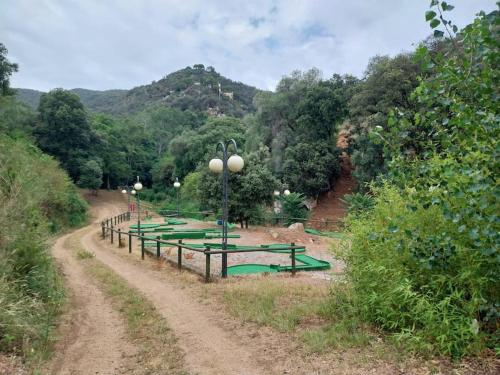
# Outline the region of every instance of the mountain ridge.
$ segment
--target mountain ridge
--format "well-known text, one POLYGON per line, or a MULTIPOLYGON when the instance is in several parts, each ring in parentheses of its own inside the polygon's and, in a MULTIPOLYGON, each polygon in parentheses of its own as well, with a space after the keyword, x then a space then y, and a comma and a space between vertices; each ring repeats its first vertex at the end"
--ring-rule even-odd
MULTIPOLYGON (((243 117, 247 113, 254 111, 253 98, 259 90, 252 86, 224 77, 211 66, 206 67, 200 63, 168 74, 159 80, 127 90, 116 89, 104 90, 95 90, 80 88, 76 88, 68 90, 78 95, 85 106, 89 111, 117 115, 126 115, 135 113, 154 105, 163 105, 184 110, 207 112, 212 115, 223 114, 239 117, 243 117)), ((16 88, 16 96, 18 100, 33 108, 37 108, 41 96, 44 92, 36 90, 23 88, 16 88)))

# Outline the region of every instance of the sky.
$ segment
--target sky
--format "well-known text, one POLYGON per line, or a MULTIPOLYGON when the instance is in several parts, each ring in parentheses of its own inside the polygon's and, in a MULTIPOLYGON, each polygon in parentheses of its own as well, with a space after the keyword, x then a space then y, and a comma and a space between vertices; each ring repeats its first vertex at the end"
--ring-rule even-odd
MULTIPOLYGON (((430 1, 426 0, 197 0, 0 0, 0 40, 9 50, 8 59, 19 64, 19 71, 11 77, 11 86, 47 91, 54 88, 125 89, 147 84, 181 68, 199 63, 212 66, 225 77, 264 89, 273 90, 280 79, 294 70, 307 70, 313 67, 320 69, 326 79, 335 73, 362 76, 370 58, 376 55, 394 55, 411 49, 432 32, 424 17, 430 1)), ((456 8, 447 15, 460 27, 470 23, 479 10, 491 11, 496 8, 496 0, 449 0, 456 8)))

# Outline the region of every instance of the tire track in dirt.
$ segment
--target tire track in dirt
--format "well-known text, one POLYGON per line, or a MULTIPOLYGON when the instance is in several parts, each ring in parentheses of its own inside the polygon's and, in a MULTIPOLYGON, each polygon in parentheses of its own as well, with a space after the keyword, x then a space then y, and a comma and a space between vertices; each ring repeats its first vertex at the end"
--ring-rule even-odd
POLYGON ((52 253, 62 268, 70 295, 70 303, 71 309, 68 313, 61 328, 63 335, 62 339, 55 345, 55 356, 48 366, 47 374, 56 375, 90 374, 111 375, 128 373, 127 357, 133 356, 137 350, 126 339, 125 325, 119 313, 115 311, 95 283, 85 272, 82 266, 74 256, 73 251, 69 243, 74 237, 93 230, 93 226, 89 226, 58 238, 53 247, 52 253))

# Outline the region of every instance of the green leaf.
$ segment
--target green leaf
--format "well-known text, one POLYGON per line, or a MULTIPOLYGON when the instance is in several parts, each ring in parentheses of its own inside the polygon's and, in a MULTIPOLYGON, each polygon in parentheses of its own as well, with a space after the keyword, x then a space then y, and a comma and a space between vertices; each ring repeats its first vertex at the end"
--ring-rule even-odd
POLYGON ((441 21, 440 21, 437 19, 432 19, 430 23, 431 28, 435 28, 440 25, 441 21))
POLYGON ((437 15, 436 12, 430 10, 425 13, 425 17, 426 21, 430 21, 431 20, 437 15))
POLYGON ((444 32, 439 30, 434 30, 434 37, 439 38, 443 37, 444 36, 444 32))
POLYGON ((454 6, 446 3, 447 2, 442 2, 442 7, 443 11, 450 11, 454 9, 454 6))

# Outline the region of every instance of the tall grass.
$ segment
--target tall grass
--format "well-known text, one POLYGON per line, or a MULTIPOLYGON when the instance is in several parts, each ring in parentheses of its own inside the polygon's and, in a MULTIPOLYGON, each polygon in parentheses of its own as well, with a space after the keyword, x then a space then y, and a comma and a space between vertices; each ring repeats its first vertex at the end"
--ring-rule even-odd
POLYGON ((77 194, 76 190, 66 174, 53 159, 43 154, 35 147, 23 140, 13 140, 6 136, 0 136, 0 199, 1 203, 0 208, 0 351, 15 353, 27 359, 35 359, 44 356, 50 346, 51 338, 51 329, 64 300, 64 289, 59 275, 48 251, 47 241, 51 233, 67 227, 82 224, 86 219, 86 204, 77 194))

